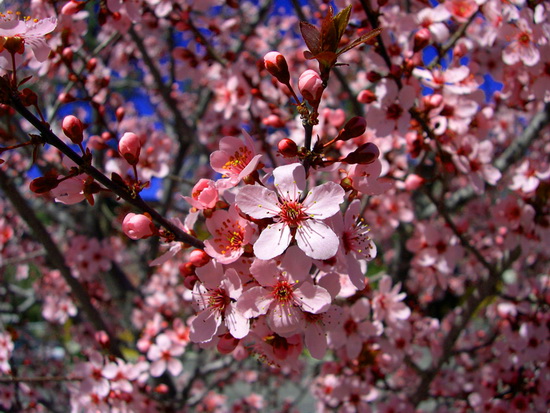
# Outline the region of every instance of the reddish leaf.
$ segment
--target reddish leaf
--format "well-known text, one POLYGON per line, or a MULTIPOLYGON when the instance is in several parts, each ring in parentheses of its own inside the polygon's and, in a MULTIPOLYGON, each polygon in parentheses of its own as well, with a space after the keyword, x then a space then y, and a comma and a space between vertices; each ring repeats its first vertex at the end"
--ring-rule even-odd
POLYGON ((314 56, 315 55, 321 52, 321 35, 319 31, 316 27, 309 23, 302 21, 300 23, 300 29, 304 40, 308 48, 314 56))
POLYGON ((382 30, 381 28, 378 28, 360 37, 349 44, 342 49, 336 54, 340 55, 362 44, 367 42, 380 34, 382 30))

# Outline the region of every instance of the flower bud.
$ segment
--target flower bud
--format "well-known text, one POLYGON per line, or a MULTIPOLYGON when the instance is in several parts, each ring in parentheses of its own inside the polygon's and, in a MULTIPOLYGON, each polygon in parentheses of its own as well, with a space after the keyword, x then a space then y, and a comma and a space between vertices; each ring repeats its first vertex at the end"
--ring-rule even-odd
POLYGON ((415 174, 412 174, 407 176, 405 180, 405 189, 408 191, 413 191, 417 190, 420 186, 424 184, 425 180, 425 179, 420 176, 415 174))
POLYGON ((298 85, 301 93, 304 98, 312 107, 317 108, 323 92, 324 88, 323 83, 319 74, 313 70, 309 69, 302 73, 299 79, 298 85))
POLYGON ((415 53, 421 50, 427 46, 430 42, 431 36, 430 30, 424 27, 423 27, 415 33, 414 37, 413 50, 415 53))
POLYGON ((195 249, 190 253, 189 258, 189 262, 190 262, 196 267, 201 267, 207 264, 210 260, 210 258, 208 254, 204 251, 199 249, 195 249))
POLYGON ((144 239, 156 234, 157 230, 152 221, 151 218, 145 215, 141 214, 128 213, 125 217, 122 224, 122 229, 125 234, 130 238, 134 240, 144 239))
POLYGON ((380 153, 378 147, 374 144, 369 142, 360 146, 354 151, 346 156, 342 161, 349 164, 361 164, 365 165, 374 162, 379 157, 380 153))
POLYGON ((278 150, 280 154, 284 157, 288 158, 297 156, 298 150, 298 148, 296 144, 293 140, 288 138, 285 138, 278 142, 278 150))
POLYGON ((83 131, 84 127, 82 123, 79 119, 72 115, 67 115, 63 120, 62 125, 62 129, 65 135, 75 144, 81 144, 83 140, 83 131))
POLYGON ((141 147, 141 142, 139 137, 135 134, 130 132, 126 132, 120 139, 118 147, 121 154, 126 160, 130 165, 137 165, 139 159, 141 147))
POLYGON ((281 83, 287 85, 290 81, 290 76, 288 66, 285 57, 280 53, 274 51, 267 53, 264 57, 264 65, 267 71, 273 76, 281 83))
POLYGON ((358 94, 357 98, 358 102, 366 104, 374 102, 377 99, 375 93, 370 90, 363 90, 358 94))
POLYGON ((344 127, 340 132, 338 136, 338 140, 346 141, 353 138, 361 136, 365 132, 367 124, 365 118, 358 116, 352 118, 346 123, 344 127))

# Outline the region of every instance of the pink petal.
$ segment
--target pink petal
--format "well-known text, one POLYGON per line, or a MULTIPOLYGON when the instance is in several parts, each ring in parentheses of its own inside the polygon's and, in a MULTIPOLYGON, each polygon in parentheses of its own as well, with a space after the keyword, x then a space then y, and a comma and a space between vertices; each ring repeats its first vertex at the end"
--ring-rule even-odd
POLYGON ((225 322, 231 334, 234 338, 241 339, 248 335, 250 328, 249 320, 243 316, 240 312, 237 311, 234 305, 230 305, 226 311, 225 318, 225 322))
POLYGON ((168 361, 167 366, 167 368, 170 373, 174 376, 178 376, 183 370, 183 366, 180 360, 172 358, 168 361))
POLYGON ((313 358, 320 360, 324 357, 327 349, 327 340, 326 335, 319 323, 309 323, 305 328, 305 344, 310 353, 313 358))
POLYGON ((198 314, 196 318, 192 321, 190 329, 190 336, 191 341, 199 343, 202 342, 206 342, 210 341, 216 332, 221 323, 221 318, 218 312, 208 310, 204 310, 198 314))
POLYGON ((270 225, 264 229, 254 244, 254 252, 257 257, 263 260, 268 260, 282 254, 286 250, 292 239, 291 231, 289 226, 281 222, 270 225))
POLYGON ((266 294, 266 290, 262 287, 253 287, 243 293, 237 303, 237 309, 242 315, 244 317, 248 319, 260 316, 266 314, 273 300, 273 298, 268 294, 266 294))
POLYGON ((278 193, 285 199, 297 200, 305 188, 306 182, 304 167, 299 163, 290 164, 278 167, 273 172, 275 187, 278 193))
POLYGON ((339 239, 330 227, 326 223, 315 220, 307 220, 296 230, 296 241, 299 247, 311 258, 324 260, 333 257, 338 250, 339 244, 339 239))
POLYGON ((280 210, 276 193, 264 187, 248 185, 240 189, 236 197, 236 201, 237 205, 242 212, 249 215, 253 218, 258 219, 273 217, 279 214, 280 210))
POLYGON ((306 208, 307 214, 317 219, 326 219, 340 212, 340 204, 344 201, 345 191, 341 186, 333 182, 327 182, 319 186, 313 188, 308 194, 302 205, 306 208))
POLYGON ((293 291, 298 300, 297 300, 303 310, 314 314, 321 313, 327 310, 331 303, 331 296, 328 291, 321 287, 306 281, 293 291))
POLYGON ((288 336, 303 329, 305 321, 302 311, 298 308, 291 305, 281 305, 279 304, 274 306, 270 313, 267 316, 268 325, 272 328, 274 332, 282 336, 288 336))

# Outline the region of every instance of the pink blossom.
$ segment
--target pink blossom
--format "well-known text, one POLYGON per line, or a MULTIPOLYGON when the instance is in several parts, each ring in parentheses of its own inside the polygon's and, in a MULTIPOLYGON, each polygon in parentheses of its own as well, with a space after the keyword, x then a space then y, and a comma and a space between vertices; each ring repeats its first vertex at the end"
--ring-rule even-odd
POLYGON ((51 195, 55 198, 56 202, 60 202, 64 204, 70 205, 78 203, 86 199, 84 192, 86 180, 88 176, 84 174, 82 174, 66 179, 59 183, 56 188, 55 188, 50 191, 51 195))
POLYGON ((252 240, 252 236, 254 232, 253 224, 239 216, 236 208, 233 204, 228 211, 222 210, 216 210, 209 219, 206 220, 206 224, 209 231, 214 237, 205 241, 205 252, 222 264, 228 264, 234 262, 244 253, 244 249, 252 240))
POLYGON ((333 182, 327 182, 310 190, 303 200, 302 197, 306 184, 304 167, 298 163, 277 167, 273 172, 276 191, 270 190, 264 187, 251 185, 243 187, 237 195, 236 202, 240 209, 245 213, 256 219, 272 218, 276 222, 267 226, 262 232, 254 245, 254 251, 257 257, 265 260, 273 258, 283 253, 294 238, 299 246, 309 257, 316 259, 327 259, 333 256, 337 252, 339 241, 335 233, 323 220, 339 212, 339 206, 343 201, 345 193, 341 187, 333 182))
POLYGON ((389 190, 392 186, 392 182, 384 178, 380 178, 380 174, 382 173, 382 162, 377 158, 375 161, 368 164, 357 164, 353 165, 349 168, 348 175, 351 179, 353 188, 366 195, 379 195, 389 190))
POLYGON ((141 150, 141 139, 135 134, 130 132, 126 132, 120 139, 118 145, 119 151, 126 161, 131 165, 135 165, 139 162, 139 158, 141 150))
POLYGON ((312 261, 305 256, 303 252, 295 246, 289 248, 279 265, 274 260, 268 261, 256 260, 251 266, 250 271, 260 286, 254 286, 244 292, 237 302, 237 309, 246 319, 254 318, 265 314, 270 328, 279 335, 287 337, 301 331, 304 327, 304 312, 315 314, 321 313, 327 310, 331 302, 331 295, 323 288, 313 284, 307 280, 312 261))
POLYGON ((130 238, 134 240, 143 239, 147 238, 157 233, 156 227, 154 225, 150 217, 142 214, 128 213, 125 217, 122 224, 122 229, 125 234, 130 238))
POLYGON ((361 263, 372 260, 376 256, 377 250, 374 243, 368 234, 370 230, 363 222, 363 218, 360 217, 361 209, 361 202, 356 199, 348 206, 344 218, 339 214, 334 215, 331 219, 334 229, 341 239, 340 248, 337 257, 345 263, 346 267, 346 271, 351 281, 358 290, 362 290, 365 286, 365 278, 361 263))
POLYGON ((323 83, 319 74, 313 70, 309 69, 302 73, 300 77, 298 83, 300 92, 304 98, 312 107, 317 108, 320 100, 322 96, 324 88, 323 83))
POLYGON ((173 342, 167 334, 161 334, 157 336, 155 343, 150 346, 147 353, 148 359, 152 361, 150 371, 151 376, 156 377, 160 377, 167 369, 172 375, 177 376, 182 372, 183 366, 180 360, 175 358, 182 355, 184 351, 184 348, 181 344, 173 342))
POLYGON ((504 26, 502 30, 502 35, 510 42, 502 52, 502 59, 505 64, 510 65, 516 64, 520 61, 527 66, 534 66, 540 61, 540 53, 535 42, 533 31, 526 20, 521 18, 513 25, 509 24, 504 26))
POLYGON ((384 320, 384 321, 389 324, 408 319, 411 314, 411 310, 402 301, 406 295, 405 293, 398 293, 401 287, 401 283, 397 283, 392 289, 392 280, 388 275, 384 275, 380 281, 377 289, 374 294, 372 302, 373 312, 373 319, 380 321, 384 320))
MULTIPOLYGON (((35 57, 39 62, 43 62, 47 59, 51 49, 45 41, 45 35, 53 31, 57 25, 57 20, 54 16, 43 19, 30 19, 20 20, 14 13, 8 14, 0 13, 0 50, 2 50, 4 45, 8 38, 18 38, 22 40, 24 45, 28 45, 31 49, 35 57)), ((7 60, 9 61, 11 66, 11 60, 7 60)))
POLYGON ((262 155, 256 153, 252 139, 244 130, 243 132, 245 142, 243 143, 240 139, 230 136, 225 137, 221 139, 218 151, 213 152, 210 156, 210 162, 212 169, 221 174, 223 179, 216 181, 217 188, 223 189, 236 186, 241 180, 257 169, 262 155))
POLYGON ((235 269, 229 269, 224 273, 221 265, 212 260, 209 264, 196 270, 200 282, 195 283, 193 294, 199 312, 191 324, 190 339, 195 342, 209 342, 217 332, 223 322, 227 327, 234 338, 240 339, 246 336, 249 330, 249 321, 236 310, 236 303, 242 292, 242 287, 240 279, 235 269))
POLYGON ((183 196, 186 201, 196 209, 201 210, 214 207, 218 201, 219 197, 218 190, 214 181, 207 179, 201 178, 193 188, 191 193, 192 195, 191 197, 183 196))

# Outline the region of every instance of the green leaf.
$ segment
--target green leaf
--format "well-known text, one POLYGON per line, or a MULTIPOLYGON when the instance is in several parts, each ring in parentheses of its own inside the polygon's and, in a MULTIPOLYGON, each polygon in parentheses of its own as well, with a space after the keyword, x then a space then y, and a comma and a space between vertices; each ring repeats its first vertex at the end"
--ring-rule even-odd
POLYGON ((348 25, 352 9, 352 5, 350 5, 342 10, 335 16, 333 20, 337 33, 337 38, 339 42, 343 35, 348 25))
POLYGON ((314 56, 321 52, 321 35, 318 29, 313 25, 307 22, 301 21, 300 24, 300 28, 302 35, 307 47, 314 56))
POLYGON ((338 56, 362 44, 367 42, 380 34, 382 30, 381 28, 377 28, 366 34, 360 37, 349 44, 339 51, 337 52, 338 56))

